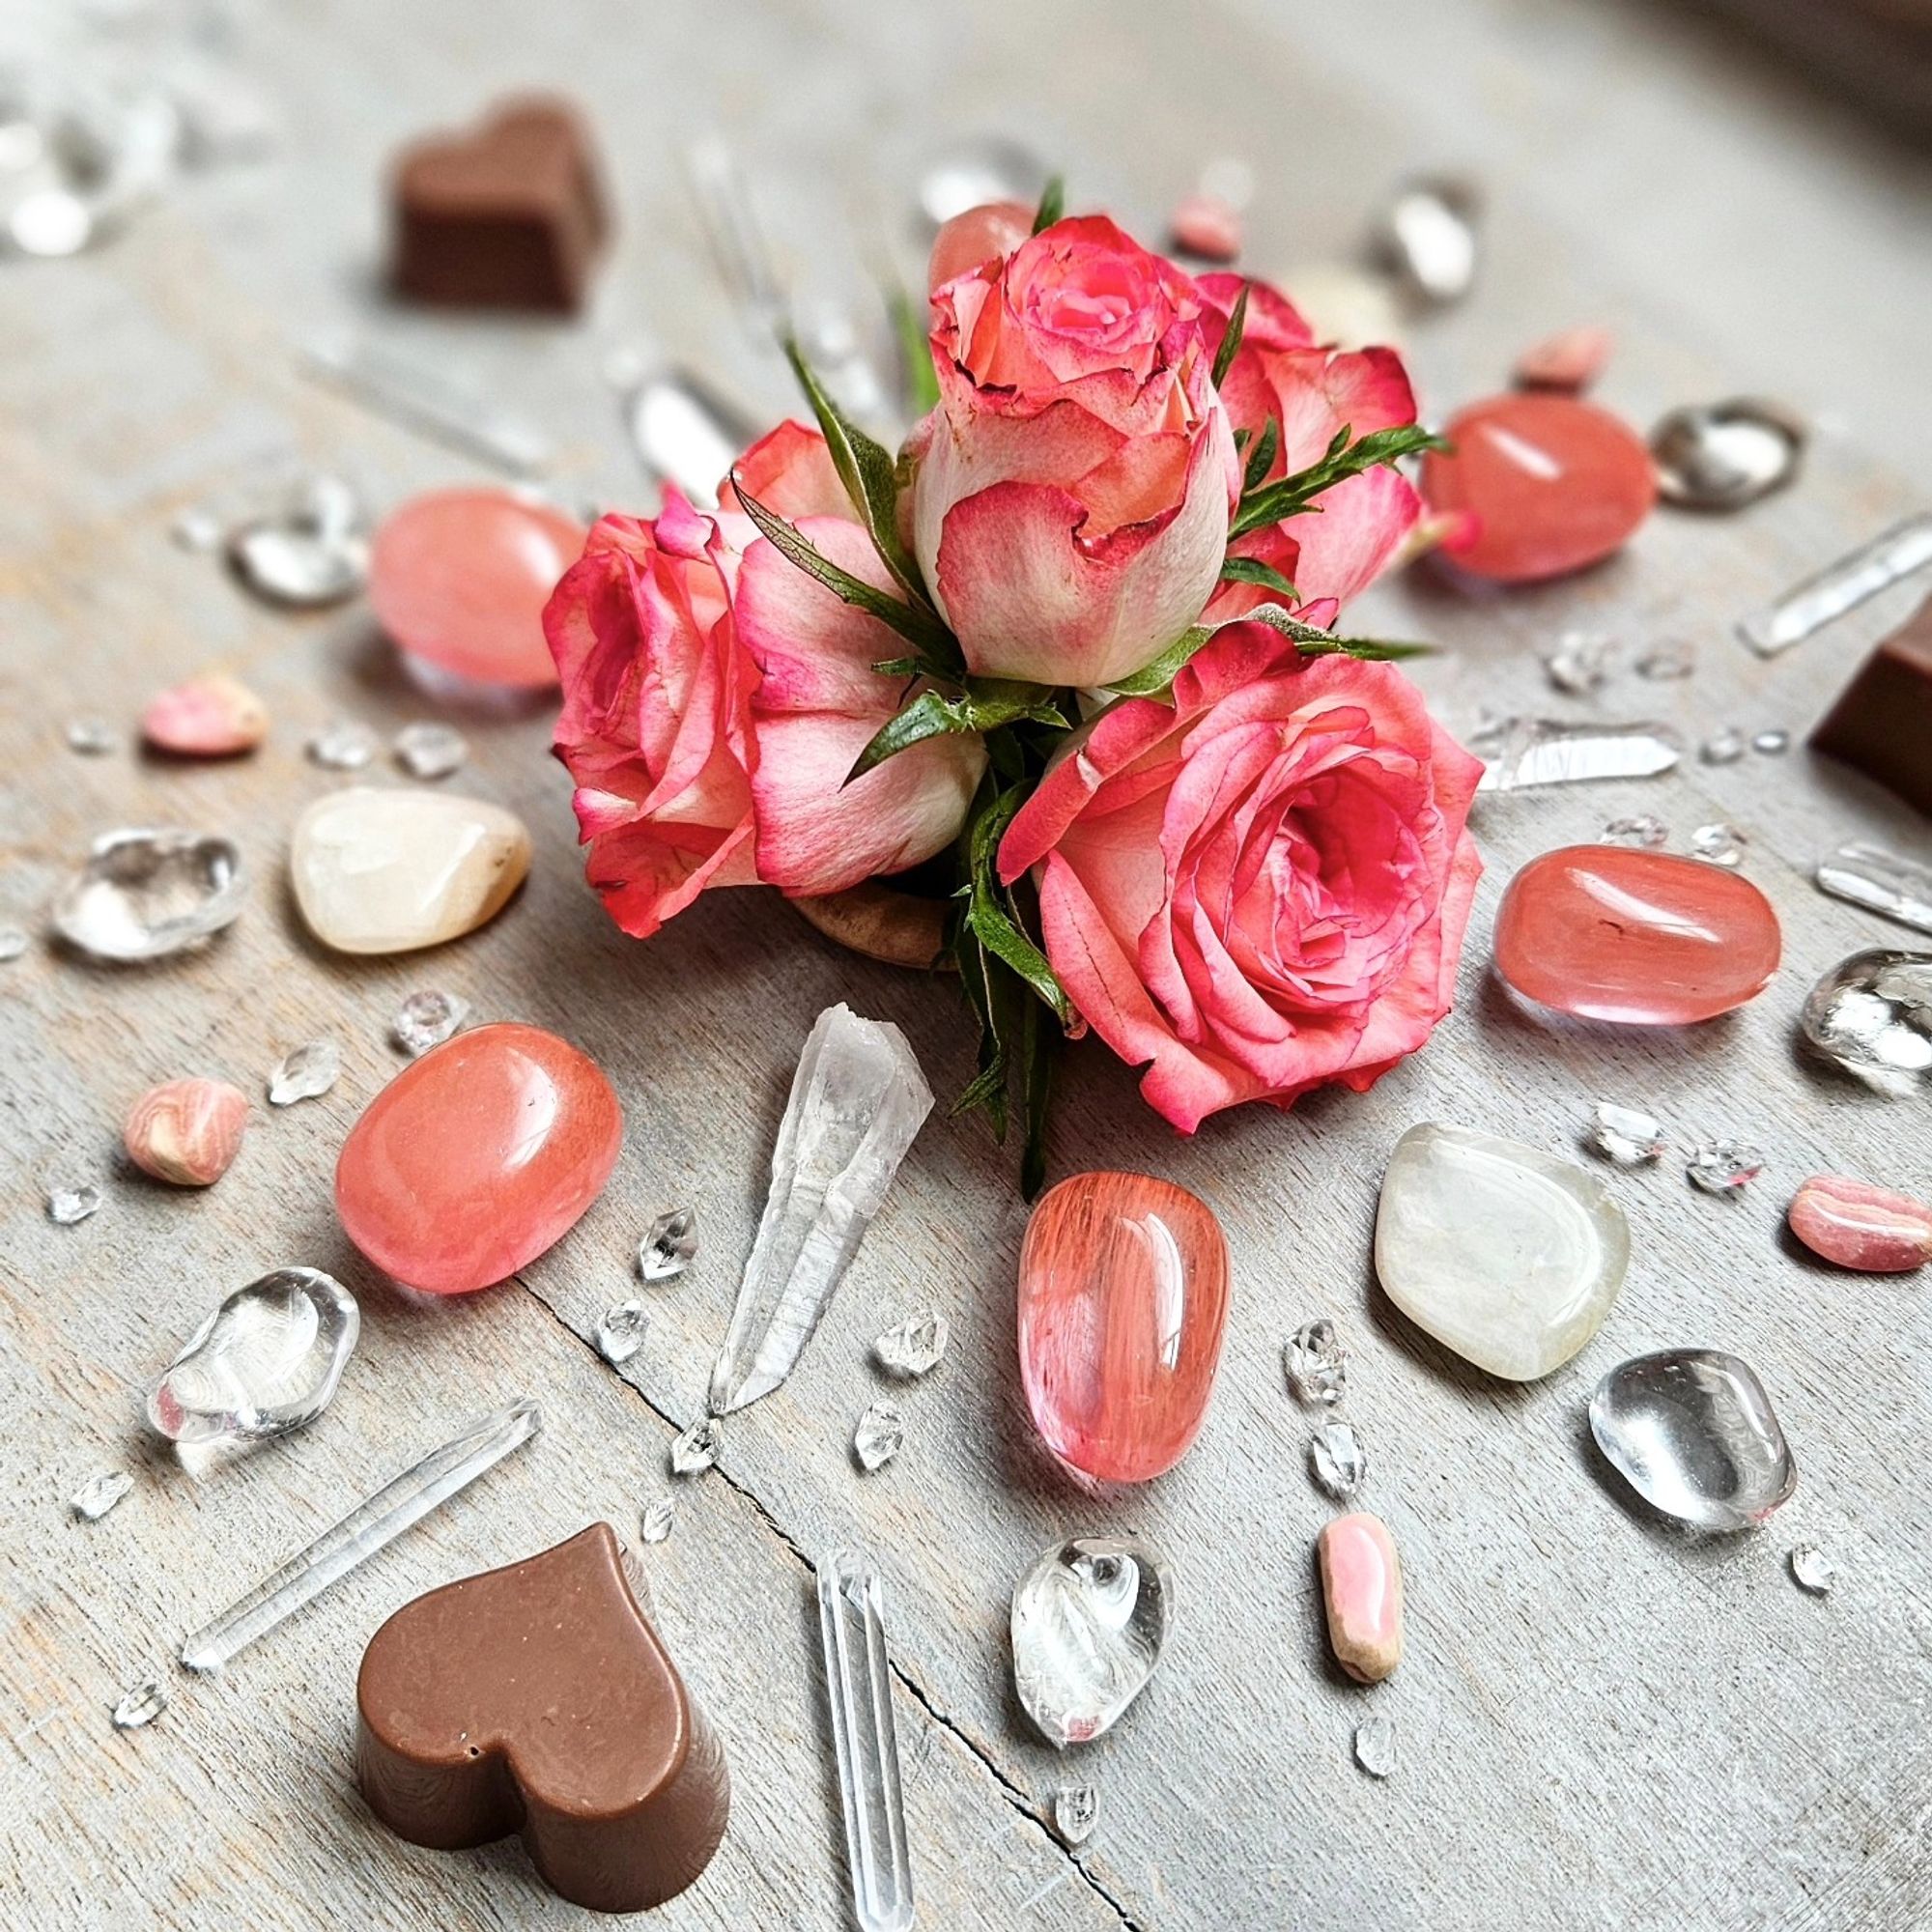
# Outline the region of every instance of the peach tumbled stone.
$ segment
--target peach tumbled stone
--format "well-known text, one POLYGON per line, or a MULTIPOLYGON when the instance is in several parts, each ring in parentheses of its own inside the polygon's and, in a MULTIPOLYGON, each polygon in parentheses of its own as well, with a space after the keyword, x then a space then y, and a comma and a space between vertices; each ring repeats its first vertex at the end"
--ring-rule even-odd
POLYGON ((1143 1482, 1171 1468, 1190 1447, 1206 1415, 1223 1338, 1229 1293, 1229 1257, 1220 1226, 1206 1203, 1172 1182, 1142 1175, 1103 1171, 1070 1177, 1041 1198, 1028 1226, 1019 1265, 1018 1325, 1021 1373, 1032 1415, 1047 1446, 1067 1466, 1098 1480, 1143 1482))
POLYGON ((1506 890, 1495 920, 1495 968, 1508 985, 1534 1002, 1586 1018, 1639 1025, 1678 1025, 1705 1020, 1746 1005, 1766 987, 1779 964, 1782 931, 1770 902, 1749 881, 1714 865, 1659 852, 1606 845, 1578 845, 1545 853, 1520 869, 1506 890))
POLYGON ((1793 1234, 1819 1257, 1850 1269, 1871 1272, 1908 1272, 1932 1260, 1932 1206, 1851 1177, 1820 1174, 1803 1182, 1787 1212, 1793 1234))
POLYGON ((234 1161, 243 1135, 249 1104, 245 1094, 230 1083, 210 1078, 184 1078, 159 1085, 143 1094, 133 1104, 124 1124, 124 1145, 133 1164, 154 1178, 177 1186, 208 1186, 220 1178, 234 1161))
POLYGON ((610 1178, 621 1142, 622 1111, 609 1081, 585 1055, 559 1037, 527 1025, 501 1022, 463 1033, 403 1069, 362 1113, 344 1144, 334 1179, 337 1213, 351 1239, 371 1261, 407 1286, 441 1295, 468 1293, 502 1280, 551 1247, 581 1218, 610 1178))
POLYGON ((980 267, 983 262, 1010 254, 1031 236, 1036 210, 1021 203, 1008 201, 983 204, 949 219, 939 228, 929 256, 927 277, 929 291, 936 291, 950 281, 980 267))
POLYGON ((267 735, 269 717, 261 698, 238 680, 222 673, 193 678, 156 694, 143 710, 141 724, 145 741, 159 751, 185 757, 221 757, 235 755, 255 749, 267 735))
POLYGON ((1371 1513, 1357 1513, 1332 1520, 1320 1534, 1318 1551, 1330 1643, 1338 1663, 1352 1678, 1364 1684, 1382 1681, 1395 1670, 1403 1654, 1403 1590, 1400 1565, 1394 1541, 1384 1522, 1371 1513))

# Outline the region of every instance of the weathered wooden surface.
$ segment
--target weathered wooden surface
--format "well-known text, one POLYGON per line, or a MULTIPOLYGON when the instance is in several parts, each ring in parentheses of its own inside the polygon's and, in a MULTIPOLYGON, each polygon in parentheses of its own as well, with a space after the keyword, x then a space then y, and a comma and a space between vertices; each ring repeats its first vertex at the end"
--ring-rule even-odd
MULTIPOLYGON (((1337 251, 1402 166, 1471 158, 1491 179, 1494 248, 1481 297, 1411 344, 1432 406, 1480 392, 1527 335, 1580 318, 1620 330, 1606 399, 1633 414, 1811 369, 1818 290, 1724 311, 1687 271, 1698 242, 1729 276, 1830 259, 1852 315, 1820 404, 1842 412, 1800 489, 1736 521, 1656 520, 1622 560, 1574 584, 1474 603, 1421 580, 1383 590, 1361 615, 1453 646, 1419 674, 1453 724, 1489 707, 1556 709, 1534 656, 1566 627, 1699 645, 1688 684, 1614 683, 1604 712, 1804 730, 1898 595, 1768 666, 1731 639, 1737 612, 1913 508, 1883 412, 1927 405, 1876 299, 1924 212, 1873 201, 1874 160, 1798 131, 1750 94, 1689 104, 1619 46, 1614 85, 1643 136, 1640 179, 1579 160, 1561 97, 1596 72, 1586 9, 1382 10, 1121 8, 985 5, 970 23, 840 0, 315 5, 245 12, 240 50, 292 123, 276 162, 199 180, 102 253, 0 270, 0 919, 38 923, 55 880, 99 828, 153 817, 233 831, 257 879, 243 921, 205 955, 137 972, 95 970, 41 947, 0 971, 0 1922, 526 1926, 588 1921, 541 1891, 515 1845, 450 1857, 404 1848, 371 1822, 348 1777, 355 1662, 379 1618, 418 1590, 610 1518, 629 1536, 703 1389, 758 1209, 772 1131, 799 1040, 833 998, 905 1026, 942 1094, 964 1082, 970 1045, 946 987, 839 955, 773 897, 716 895, 647 947, 621 940, 579 881, 566 791, 538 721, 468 724, 476 756, 454 785, 515 806, 537 834, 533 880, 496 926, 444 952, 392 962, 329 957, 302 934, 280 880, 289 824, 333 778, 301 759, 303 736, 336 714, 387 729, 424 712, 361 615, 278 616, 166 540, 171 514, 308 463, 342 469, 384 503, 468 468, 298 377, 290 344, 320 324, 365 316, 554 430, 570 488, 637 499, 597 371, 599 347, 644 330, 776 410, 783 394, 727 320, 679 182, 677 143, 712 124, 731 130, 807 290, 853 296, 867 258, 905 244, 901 189, 939 132, 991 121, 1066 156, 1077 190, 1150 227, 1208 152, 1242 152, 1261 177, 1251 263, 1264 272, 1337 251), (384 1030, 400 995, 425 983, 570 1035, 611 1068, 630 1118, 624 1158, 605 1199, 517 1288, 424 1306, 375 1280, 334 1229, 327 1177, 348 1122, 398 1064, 384 1030), (627 236, 590 324, 518 329, 380 314, 372 294, 381 157, 406 132, 466 116, 496 88, 547 79, 585 97, 613 156, 627 236), (363 1300, 364 1342, 333 1409, 309 1433, 192 1475, 142 1439, 139 1391, 215 1296, 291 1260, 337 1271, 363 1300), (543 1399, 544 1436, 211 1684, 172 1669, 180 1635, 463 1417, 522 1391, 543 1399), (121 1171, 116 1123, 149 1081, 208 1070, 253 1089, 288 1046, 321 1034, 342 1043, 346 1072, 327 1099, 256 1120, 237 1168, 208 1196, 178 1195, 121 1171), (268 697, 277 728, 256 758, 205 771, 70 753, 60 727, 219 660, 268 697), (655 1210, 695 1200, 706 1244, 621 1378, 585 1343, 655 1210), (1656 206, 1657 155, 1673 135, 1741 188, 1697 236, 1656 206), (95 1468, 120 1464, 138 1488, 102 1524, 71 1522, 65 1499, 95 1468), (90 1175, 108 1183, 107 1207, 71 1231, 44 1220, 44 1187, 90 1175), (151 1730, 117 1736, 106 1707, 145 1673, 175 1700, 151 1730), (1794 146, 1816 162, 1798 234, 1767 232, 1794 146), (1424 139, 1404 117, 1461 86, 1485 111, 1424 139), (1633 230, 1658 238, 1666 273, 1631 251, 1633 230)), ((888 1570, 922 1923, 934 1926, 1907 1926, 1932 1914, 1925 1288, 1826 1274, 1780 1240, 1781 1203, 1818 1166, 1932 1186, 1932 1131, 1922 1103, 1876 1101, 1800 1064, 1792 1021, 1810 979, 1850 949, 1910 936, 1815 894, 1810 864, 1848 834, 1932 850, 1922 822, 1801 752, 1620 787, 1487 801, 1477 826, 1489 862, 1455 1013, 1432 1047, 1374 1093, 1224 1118, 1179 1142, 1097 1046, 1071 1055, 1053 1164, 1147 1166, 1204 1192, 1228 1225, 1238 1286, 1214 1412, 1188 1462, 1145 1493, 1090 1499, 1042 1463, 1018 1397, 1009 1301, 1023 1210, 980 1127, 934 1117, 811 1350, 786 1387, 731 1423, 719 1474, 681 1486, 671 1540, 644 1551, 667 1638, 727 1742, 736 1786, 733 1833, 705 1879, 653 1921, 670 1927, 842 1926, 844 1884, 810 1604, 810 1560, 846 1539, 873 1547, 888 1570), (1567 1147, 1597 1096, 1651 1103, 1678 1131, 1756 1137, 1772 1168, 1741 1205, 1691 1194, 1675 1166, 1617 1181, 1636 1236, 1630 1282, 1602 1337, 1548 1382, 1517 1389, 1464 1369, 1394 1315, 1367 1265, 1377 1175, 1397 1133, 1434 1116, 1567 1147), (1490 917, 1514 867, 1627 810, 1738 824, 1787 929, 1788 966, 1757 1006, 1686 1038, 1531 1024, 1486 979, 1490 917), (1767 1531, 1697 1546, 1637 1520, 1605 1485, 1581 1420, 1594 1378, 1622 1355, 1680 1341, 1733 1347, 1759 1366, 1798 1449, 1801 1491, 1767 1531), (1179 1573, 1181 1621, 1154 1685, 1114 1736, 1064 1761, 1030 1737, 1011 1698, 1004 1632, 1012 1581, 1061 1533, 1119 1525, 1151 1535, 1179 1573), (1365 1695, 1325 1660, 1310 1548, 1323 1516, 1278 1369, 1282 1334, 1325 1311, 1352 1344, 1352 1408, 1408 1573, 1410 1650, 1396 1680, 1365 1695), (927 1305, 954 1326, 945 1367, 906 1394, 907 1449, 872 1479, 848 1459, 876 1331, 927 1305), (1077 1859, 1040 1822, 1062 1779, 1097 1783, 1103 1822, 1077 1859), (1375 1784, 1348 1761, 1351 1727, 1372 1710, 1398 1721, 1403 1768, 1375 1784), (1782 1569, 1800 1540, 1844 1564, 1829 1602, 1804 1597, 1782 1569)))

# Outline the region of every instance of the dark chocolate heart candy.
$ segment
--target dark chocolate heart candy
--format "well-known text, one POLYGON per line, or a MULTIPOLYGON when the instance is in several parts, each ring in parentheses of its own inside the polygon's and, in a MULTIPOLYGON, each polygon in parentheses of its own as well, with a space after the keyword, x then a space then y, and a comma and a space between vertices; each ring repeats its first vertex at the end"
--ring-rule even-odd
POLYGON ((358 1677, 358 1777, 369 1806, 391 1830, 412 1842, 446 1850, 473 1846, 518 1832, 551 1889, 577 1904, 608 1912, 639 1911, 671 1898, 699 1877, 724 1834, 728 1816, 728 1777, 722 1748, 633 1593, 612 1527, 599 1522, 541 1555, 433 1590, 405 1605, 384 1623, 368 1645, 358 1677))

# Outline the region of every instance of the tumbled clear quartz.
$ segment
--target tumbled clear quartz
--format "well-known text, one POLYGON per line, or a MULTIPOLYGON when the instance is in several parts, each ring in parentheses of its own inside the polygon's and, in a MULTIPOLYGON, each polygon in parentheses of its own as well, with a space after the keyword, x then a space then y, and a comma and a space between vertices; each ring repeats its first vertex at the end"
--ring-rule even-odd
POLYGON ((1494 721, 1471 738, 1469 748, 1487 762, 1478 789, 1485 791, 1503 791, 1551 784, 1659 775, 1677 766, 1682 754, 1682 743, 1670 726, 1653 723, 1592 724, 1525 717, 1510 717, 1494 721))
POLYGON ((1602 688, 1615 663, 1619 651, 1613 639, 1592 634, 1573 632, 1562 635, 1554 650, 1542 657, 1546 672, 1553 688, 1573 696, 1590 696, 1602 688))
POLYGON ((359 1333, 359 1309, 346 1288, 320 1270, 287 1266, 261 1277, 225 1297, 187 1341, 149 1394, 146 1412, 152 1428, 170 1440, 193 1444, 266 1438, 297 1430, 321 1414, 332 1398, 359 1333))
POLYGON ((1284 1370, 1289 1386, 1297 1399, 1308 1405, 1332 1406, 1344 1400, 1347 1380, 1346 1358, 1332 1322, 1324 1318, 1301 1325, 1284 1346, 1284 1370))
POLYGON ((613 1366, 620 1366, 636 1355, 643 1344, 649 1324, 649 1315, 641 1301, 626 1300, 610 1308, 600 1321, 595 1335, 595 1344, 601 1355, 613 1366))
POLYGON ((363 512, 355 492, 342 479, 317 475, 298 484, 277 513, 247 523, 230 534, 227 551, 235 572, 249 588, 270 601, 298 608, 319 607, 341 601, 362 588, 368 575, 369 548, 363 512))
POLYGON ((1591 1148, 1617 1165, 1634 1167, 1658 1161, 1666 1150, 1661 1123, 1641 1111, 1604 1101, 1596 1105, 1588 1140, 1591 1148))
POLYGON ((707 1415, 689 1426, 674 1441, 669 1452, 669 1464, 673 1474, 682 1477, 694 1476, 709 1470, 714 1464, 722 1443, 722 1431, 717 1418, 707 1415))
POLYGON ((1322 1423, 1311 1437, 1309 1454, 1310 1469, 1319 1485, 1328 1496, 1339 1501, 1349 1499, 1358 1491, 1366 1473, 1366 1455, 1352 1427, 1345 1421, 1332 1420, 1322 1423))
POLYGON ((305 750, 312 762, 327 770, 359 770, 371 763, 377 749, 377 737, 368 727, 353 721, 335 720, 322 726, 309 737, 305 750))
POLYGON ((675 1500, 667 1496, 650 1505, 640 1515, 640 1537, 645 1544, 659 1544, 667 1540, 672 1531, 675 1519, 675 1500))
POLYGON ((1821 978, 1806 998, 1801 1016, 1802 1033, 1810 1047, 1881 1093, 1897 1097, 1932 1084, 1932 953, 1874 949, 1852 954, 1821 978))
POLYGON ((436 781, 455 774, 468 760, 469 749, 466 738, 450 724, 431 722, 416 722, 403 727, 397 734, 393 748, 396 761, 409 775, 420 781, 436 781))
POLYGON ((71 1498, 70 1507, 73 1517, 93 1522, 103 1518, 132 1491, 133 1479, 127 1471, 112 1469, 99 1472, 91 1478, 71 1498))
POLYGON ((454 1037, 470 1010, 467 1001, 440 989, 421 989, 410 994, 399 1008, 391 1024, 392 1038, 412 1057, 417 1057, 454 1037))
POLYGON ((1662 821, 1652 813, 1621 817, 1608 821, 1604 828, 1604 838, 1608 842, 1619 843, 1651 850, 1662 849, 1668 841, 1668 830, 1662 821))
POLYGON ((1089 1741, 1104 1733, 1142 1690, 1159 1659, 1173 1610, 1173 1579, 1160 1554, 1135 1539, 1084 1536, 1046 1550, 1015 1589, 1010 1615, 1015 1686, 1023 1708, 1044 1737, 1059 1747, 1089 1741))
POLYGON ((1356 1727, 1353 1737, 1353 1753, 1357 1764, 1365 1772, 1378 1778, 1386 1778, 1396 1770, 1398 1761, 1397 1733, 1393 1720, 1385 1716, 1378 1716, 1367 1719, 1356 1727))
POLYGON ((102 1190, 92 1182, 76 1187, 57 1187, 50 1190, 47 1197, 48 1218, 61 1227, 74 1225, 90 1217, 101 1208, 104 1198, 102 1190))
POLYGON ((950 1338, 950 1328, 944 1316, 931 1312, 899 1322, 877 1337, 872 1349, 877 1362, 888 1374, 904 1378, 917 1378, 929 1373, 944 1356, 950 1338))
POLYGON ((115 1728, 125 1730, 141 1728, 152 1722, 166 1707, 168 1699, 159 1682, 149 1680, 128 1690, 111 1709, 111 1720, 115 1728))
POLYGON ((1733 869, 1742 866, 1747 841, 1746 835, 1730 825, 1720 822, 1700 826, 1693 832, 1690 843, 1690 855, 1715 865, 1733 869))
POLYGON ((56 902, 52 917, 55 930, 70 944, 97 957, 125 961, 152 960, 203 943, 234 921, 241 911, 246 881, 240 851, 231 839, 176 829, 134 828, 107 833, 95 841, 85 867, 72 878, 56 902))
POLYGON ((874 1402, 863 1412, 855 1431, 852 1449, 862 1468, 873 1473, 893 1460, 903 1446, 904 1427, 902 1415, 896 1406, 885 1402, 874 1402))
POLYGON ((340 1075, 340 1053, 333 1041, 325 1039, 309 1041, 289 1051, 270 1074, 268 1097, 272 1105, 287 1106, 327 1094, 340 1075))
POLYGON ((65 737, 70 749, 84 755, 97 756, 107 754, 116 749, 120 741, 112 726, 96 717, 71 720, 65 728, 65 737))
POLYGON ((698 1242, 696 1210, 691 1206, 669 1209, 656 1217, 639 1245, 639 1272, 647 1283, 671 1279, 684 1271, 696 1253, 698 1242))
POLYGON ((1725 765, 1737 762, 1744 756, 1747 747, 1743 733, 1736 726, 1725 726, 1704 740, 1700 748, 1700 757, 1704 763, 1712 765, 1725 765))
POLYGON ((1690 1151, 1686 1170, 1688 1179, 1700 1190, 1722 1197, 1738 1197, 1761 1173, 1766 1163, 1764 1154, 1750 1144, 1729 1139, 1701 1141, 1690 1151))
POLYGON ((0 962, 14 961, 25 953, 30 943, 30 935, 21 927, 10 925, 0 926, 0 962))
POLYGON ((1078 1846, 1091 1837, 1096 1826, 1098 1802, 1096 1789, 1092 1785, 1066 1785, 1057 1789, 1053 1801, 1053 1822, 1056 1833, 1069 1848, 1078 1846))
POLYGON ((1863 906, 1921 931, 1932 933, 1932 866, 1867 841, 1855 841, 1842 846, 1819 864, 1815 875, 1817 885, 1830 895, 1863 906))
POLYGON ((1795 1581, 1807 1592, 1820 1596, 1829 1594, 1836 1578, 1836 1566, 1830 1557, 1813 1546, 1795 1547, 1789 1553, 1788 1560, 1790 1572, 1795 1581))
POLYGON ((709 1400, 714 1414, 729 1413, 781 1385, 805 1349, 933 1100, 911 1048, 896 1026, 859 1017, 841 1003, 820 1013, 802 1053, 773 1156, 771 1185, 754 1245, 747 1263, 726 1338, 713 1371, 709 1400))

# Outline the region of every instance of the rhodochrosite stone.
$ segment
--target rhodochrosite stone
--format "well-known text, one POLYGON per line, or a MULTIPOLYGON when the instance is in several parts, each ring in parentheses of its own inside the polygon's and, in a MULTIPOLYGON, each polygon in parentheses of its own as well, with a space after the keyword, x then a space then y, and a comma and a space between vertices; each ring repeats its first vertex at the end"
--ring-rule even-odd
POLYGON ((403 504, 384 521, 375 535, 368 594, 384 630, 404 652, 465 679, 505 687, 545 688, 557 681, 543 631, 542 613, 552 590, 582 550, 586 530, 564 513, 499 489, 470 488, 432 492, 403 504))
POLYGON ((408 1066, 371 1102, 344 1143, 335 1177, 336 1207, 343 1226, 359 1250, 402 1284, 434 1293, 465 1293, 501 1280, 553 1245, 583 1213, 610 1177, 621 1142, 622 1112, 608 1080, 588 1058, 564 1040, 530 1026, 502 1022, 462 1034, 408 1066))
POLYGON ((1546 853, 1520 869, 1510 883, 1497 913, 1494 943, 1495 968, 1508 984, 1532 1001, 1583 1017, 1630 1024, 1673 1025, 1705 1020, 1745 1005, 1766 987, 1780 962, 1781 933, 1776 915, 1763 894, 1743 877, 1716 866, 1663 853, 1608 845, 1580 845, 1546 853))
POLYGON ((1191 1444, 1206 1414, 1223 1337, 1229 1288, 1227 1245, 1213 1213, 1198 1197, 1168 1181, 1134 1174, 1105 1172, 1075 1175, 1041 1199, 1028 1226, 1019 1269, 1018 1319, 1020 1365, 1032 1415, 1049 1448, 1068 1466, 1097 1479, 1142 1482, 1172 1468, 1191 1444))
POLYGON ((1642 440, 1617 417, 1571 395, 1537 392, 1501 395, 1472 406, 1452 418, 1444 432, 1454 453, 1432 452, 1423 464, 1422 492, 1433 513, 1467 517, 1467 528, 1445 541, 1444 549, 1463 569, 1478 577, 1504 582, 1528 582, 1557 577, 1593 564, 1618 551, 1649 514, 1658 494, 1650 455, 1642 440))
POLYGON ((124 1144, 132 1162, 152 1177, 178 1186, 207 1186, 222 1177, 236 1157, 247 1121, 248 1098, 231 1083, 206 1078, 174 1080, 147 1091, 133 1103, 124 1125, 124 1144))
POLYGON ((1390 1675, 1400 1662, 1403 1649, 1403 1592, 1400 1563, 1393 1540, 1383 1521, 1370 1513, 1356 1513, 1331 1520, 1320 1534, 1318 1553, 1331 1645, 1340 1667, 1359 1683, 1377 1683, 1390 1675))
POLYGON ((1817 1255, 1843 1267, 1871 1272, 1906 1272, 1932 1261, 1932 1208, 1911 1198, 1847 1176, 1820 1175, 1805 1179, 1789 1207, 1788 1219, 1793 1234, 1817 1255))

